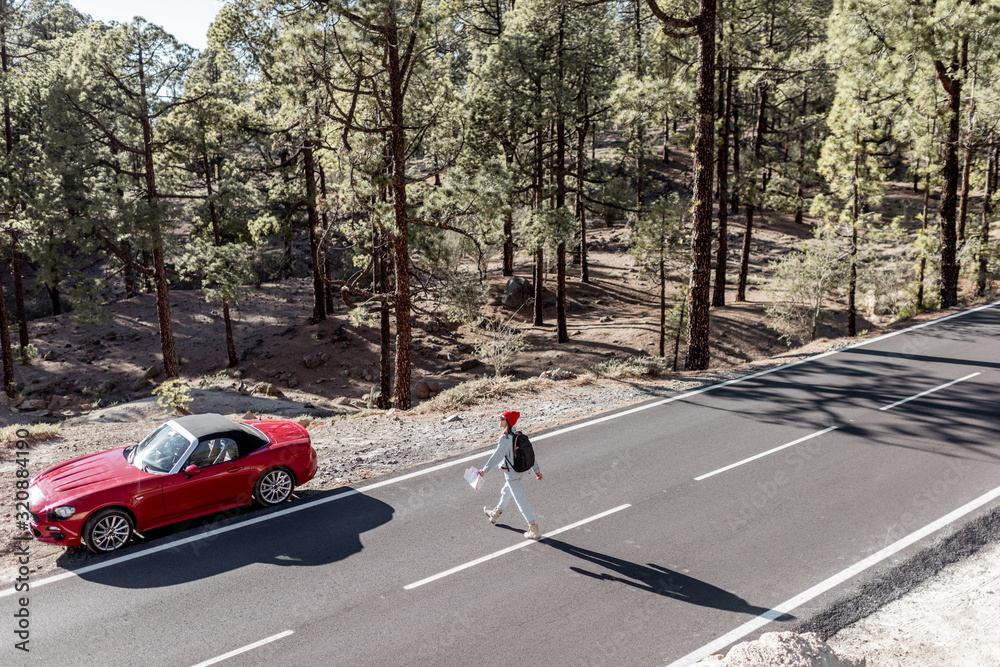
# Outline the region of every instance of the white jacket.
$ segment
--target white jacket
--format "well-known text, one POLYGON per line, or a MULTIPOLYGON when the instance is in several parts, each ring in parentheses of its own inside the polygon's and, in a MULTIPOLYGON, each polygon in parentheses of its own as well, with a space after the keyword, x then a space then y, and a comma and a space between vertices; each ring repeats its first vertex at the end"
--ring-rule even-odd
MULTIPOLYGON (((516 477, 521 474, 514 471, 512 467, 513 459, 513 447, 514 435, 521 432, 513 429, 510 434, 502 434, 499 438, 496 448, 487 460, 482 469, 484 476, 494 468, 499 467, 504 471, 506 477, 516 477)), ((541 474, 537 455, 532 470, 537 474, 541 474)))

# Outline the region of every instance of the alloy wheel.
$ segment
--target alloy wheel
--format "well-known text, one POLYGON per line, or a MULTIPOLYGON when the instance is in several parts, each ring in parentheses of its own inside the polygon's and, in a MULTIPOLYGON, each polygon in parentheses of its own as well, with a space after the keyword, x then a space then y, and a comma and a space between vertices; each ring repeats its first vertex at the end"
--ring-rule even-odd
POLYGON ((292 490, 292 479, 288 472, 284 470, 272 470, 265 474, 260 483, 260 499, 264 504, 269 505, 280 503, 287 499, 292 490))
POLYGON ((104 552, 115 550, 126 544, 131 534, 131 528, 127 519, 120 514, 115 513, 104 517, 98 520, 91 531, 91 537, 94 549, 104 552))

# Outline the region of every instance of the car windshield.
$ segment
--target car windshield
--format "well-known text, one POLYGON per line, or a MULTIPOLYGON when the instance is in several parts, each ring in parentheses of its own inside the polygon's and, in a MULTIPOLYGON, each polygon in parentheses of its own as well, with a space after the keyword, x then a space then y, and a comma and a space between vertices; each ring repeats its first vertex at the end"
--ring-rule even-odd
POLYGON ((134 466, 144 471, 158 473, 169 473, 186 451, 190 443, 188 439, 170 426, 165 424, 151 433, 129 453, 129 462, 134 466))

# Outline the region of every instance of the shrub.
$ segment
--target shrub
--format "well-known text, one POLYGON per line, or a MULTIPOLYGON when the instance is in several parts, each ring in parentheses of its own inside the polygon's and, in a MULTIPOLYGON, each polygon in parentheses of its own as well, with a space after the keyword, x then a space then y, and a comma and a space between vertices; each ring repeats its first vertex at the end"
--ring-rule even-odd
POLYGON ((152 391, 152 395, 159 395, 157 402, 161 407, 172 409, 178 413, 183 415, 190 414, 187 405, 191 403, 190 390, 190 386, 182 380, 177 378, 174 378, 166 381, 152 391))
POLYGON ((475 352, 478 358, 485 363, 494 367, 496 378, 500 379, 510 360, 526 346, 523 334, 509 324, 491 320, 486 323, 485 329, 486 339, 475 344, 475 352))
POLYGON ((207 389, 221 385, 230 379, 229 375, 224 371, 219 371, 213 374, 202 376, 198 381, 198 388, 207 389))
POLYGON ((25 366, 30 366, 33 360, 38 357, 38 351, 35 345, 29 343, 27 346, 19 346, 14 350, 13 355, 15 362, 25 366))
POLYGON ((481 309, 488 297, 488 291, 477 274, 465 271, 458 271, 449 276, 442 292, 442 299, 446 307, 448 317, 451 321, 468 323, 473 322, 478 318, 481 309))

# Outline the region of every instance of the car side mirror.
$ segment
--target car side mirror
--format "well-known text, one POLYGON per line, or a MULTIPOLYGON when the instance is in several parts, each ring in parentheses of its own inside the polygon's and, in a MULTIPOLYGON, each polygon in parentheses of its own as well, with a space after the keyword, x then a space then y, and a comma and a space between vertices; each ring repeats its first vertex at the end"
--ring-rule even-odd
POLYGON ((199 475, 201 470, 197 465, 191 464, 185 468, 183 472, 186 478, 190 478, 194 476, 199 475))

